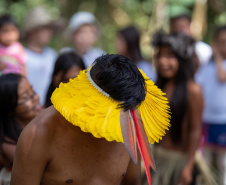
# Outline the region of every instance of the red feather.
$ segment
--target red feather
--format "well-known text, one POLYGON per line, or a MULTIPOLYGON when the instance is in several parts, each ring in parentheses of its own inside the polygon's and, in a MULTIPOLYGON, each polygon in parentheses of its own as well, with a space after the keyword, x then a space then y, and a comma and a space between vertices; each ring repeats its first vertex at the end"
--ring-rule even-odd
POLYGON ((127 151, 129 154, 134 163, 137 164, 137 145, 136 140, 137 142, 136 133, 136 129, 134 123, 134 122, 128 111, 125 112, 121 111, 120 116, 120 121, 122 134, 124 142, 125 148, 126 146, 127 151))
POLYGON ((143 125, 139 125, 136 115, 136 114, 133 108, 130 109, 130 110, 134 121, 137 135, 137 141, 138 147, 140 151, 144 164, 147 177, 149 185, 151 185, 151 176, 150 172, 149 165, 155 170, 155 166, 153 158, 151 152, 150 146, 146 135, 145 133, 146 132, 142 133, 144 130, 143 125), (142 132, 141 131, 142 129, 142 132))

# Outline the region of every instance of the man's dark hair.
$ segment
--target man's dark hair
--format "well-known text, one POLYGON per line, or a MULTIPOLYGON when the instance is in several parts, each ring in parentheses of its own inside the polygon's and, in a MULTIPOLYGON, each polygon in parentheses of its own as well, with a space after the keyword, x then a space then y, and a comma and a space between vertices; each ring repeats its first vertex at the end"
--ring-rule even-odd
POLYGON ((179 14, 181 15, 174 16, 170 18, 170 25, 175 21, 180 19, 184 19, 188 21, 189 22, 191 22, 191 16, 187 14, 179 14))
POLYGON ((219 35, 221 32, 225 32, 226 30, 226 25, 222 25, 224 26, 220 26, 216 28, 214 34, 213 38, 216 39, 219 35))
POLYGON ((120 102, 120 108, 124 108, 125 111, 131 109, 129 108, 134 108, 138 107, 145 98, 146 94, 146 90, 145 81, 142 75, 135 64, 129 59, 121 55, 113 54, 107 54, 100 57, 95 60, 95 65, 91 69, 90 73, 92 78, 97 85, 106 92, 115 100, 120 102))
POLYGON ((13 18, 9 15, 7 14, 0 16, 0 28, 3 28, 1 27, 9 24, 12 24, 16 26, 17 28, 17 25, 13 18))

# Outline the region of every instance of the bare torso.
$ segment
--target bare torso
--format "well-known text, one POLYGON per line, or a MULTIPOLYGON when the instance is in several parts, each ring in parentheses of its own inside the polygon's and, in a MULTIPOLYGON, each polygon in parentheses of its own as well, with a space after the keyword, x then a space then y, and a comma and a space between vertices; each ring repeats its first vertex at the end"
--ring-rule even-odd
MULTIPOLYGON (((85 133, 80 130, 80 128, 73 125, 67 121, 52 107, 50 107, 41 115, 42 119, 37 121, 37 119, 29 124, 27 130, 33 130, 32 127, 35 127, 36 133, 39 130, 49 130, 43 134, 49 133, 46 141, 49 145, 45 150, 39 152, 45 152, 48 160, 46 162, 40 181, 40 185, 61 185, 65 184, 74 185, 72 184, 81 185, 119 185, 123 179, 127 172, 127 169, 130 163, 130 157, 122 143, 113 142, 109 142, 104 139, 98 139, 94 137, 89 133, 85 133), (47 110, 49 114, 46 114, 47 110)), ((17 166, 13 169, 13 173, 17 173, 17 166)))
MULTIPOLYGON (((183 137, 181 139, 176 145, 173 141, 170 135, 169 131, 166 131, 166 134, 160 142, 159 145, 167 149, 183 152, 188 152, 189 137, 189 125, 191 122, 190 118, 191 116, 191 111, 189 111, 189 107, 188 109, 186 109, 185 115, 183 119, 182 126, 182 132, 181 136, 183 137)), ((175 87, 174 84, 169 84, 165 89, 166 96, 168 100, 171 100, 174 90, 175 87)), ((188 95, 189 97, 189 93, 190 89, 189 88, 192 88, 194 84, 195 83, 191 82, 188 85, 188 95)), ((190 99, 188 98, 188 102, 190 99)))

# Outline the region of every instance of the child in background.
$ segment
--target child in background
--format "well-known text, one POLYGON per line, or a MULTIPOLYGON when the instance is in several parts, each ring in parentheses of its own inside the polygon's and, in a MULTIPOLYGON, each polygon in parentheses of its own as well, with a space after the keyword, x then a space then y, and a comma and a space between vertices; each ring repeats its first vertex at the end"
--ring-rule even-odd
POLYGON ((100 31, 98 24, 98 22, 94 15, 88 12, 82 11, 83 12, 78 12, 74 14, 71 18, 69 22, 69 24, 66 30, 66 36, 72 41, 73 47, 66 47, 61 49, 60 52, 61 53, 72 51, 76 52, 83 60, 86 68, 88 68, 93 62, 96 58, 104 54, 104 52, 102 49, 93 47, 97 40, 99 35, 100 31))
POLYGON ((19 31, 15 22, 11 16, 9 15, 4 15, 0 17, 0 74, 14 73, 18 73, 24 75, 25 75, 25 52, 23 46, 18 42, 19 38, 19 31))
POLYGON ((129 26, 117 32, 116 41, 116 48, 118 53, 125 56, 129 58, 136 64, 138 68, 142 69, 144 73, 146 73, 147 76, 154 81, 156 80, 156 76, 155 71, 151 63, 150 63, 143 58, 141 53, 140 44, 140 34, 136 27, 132 26, 129 26))
POLYGON ((226 185, 226 25, 220 27, 216 29, 214 36, 212 50, 213 48, 213 56, 211 61, 201 68, 198 72, 196 76, 196 81, 203 87, 204 101, 205 105, 203 115, 203 132, 204 142, 203 155, 208 164, 216 166, 219 173, 220 185, 226 185))
POLYGON ((57 59, 54 68, 53 74, 52 76, 52 80, 49 86, 49 88, 47 92, 45 104, 45 107, 48 107, 52 105, 52 103, 50 99, 55 89, 59 86, 61 82, 66 83, 70 81, 68 80, 75 78, 80 72, 80 71, 85 69, 85 66, 82 59, 76 54, 74 52, 70 52, 60 55, 57 59))

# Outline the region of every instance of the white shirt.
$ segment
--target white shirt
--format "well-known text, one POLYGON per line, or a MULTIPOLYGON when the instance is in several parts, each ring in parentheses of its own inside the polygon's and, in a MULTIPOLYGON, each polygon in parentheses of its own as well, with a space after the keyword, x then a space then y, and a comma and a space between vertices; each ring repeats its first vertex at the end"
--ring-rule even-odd
POLYGON ((201 41, 197 41, 195 45, 195 50, 200 62, 200 66, 205 64, 208 63, 211 58, 212 54, 212 48, 207 44, 201 41))
POLYGON ((48 47, 46 47, 43 51, 42 53, 37 53, 33 51, 28 48, 25 48, 25 49, 27 56, 26 66, 27 78, 33 87, 35 91, 39 96, 41 105, 44 105, 47 91, 51 82, 52 74, 57 56, 57 55, 56 51, 48 47))
MULTIPOLYGON (((215 62, 211 61, 209 63, 204 66, 200 67, 200 68, 197 73, 195 78, 196 82, 202 86, 203 93, 204 97, 204 104, 203 121, 208 123, 217 124, 226 124, 226 82, 222 83, 219 82, 217 76, 217 67, 215 62)), ((226 71, 226 60, 225 59, 223 63, 223 67, 226 71)))

